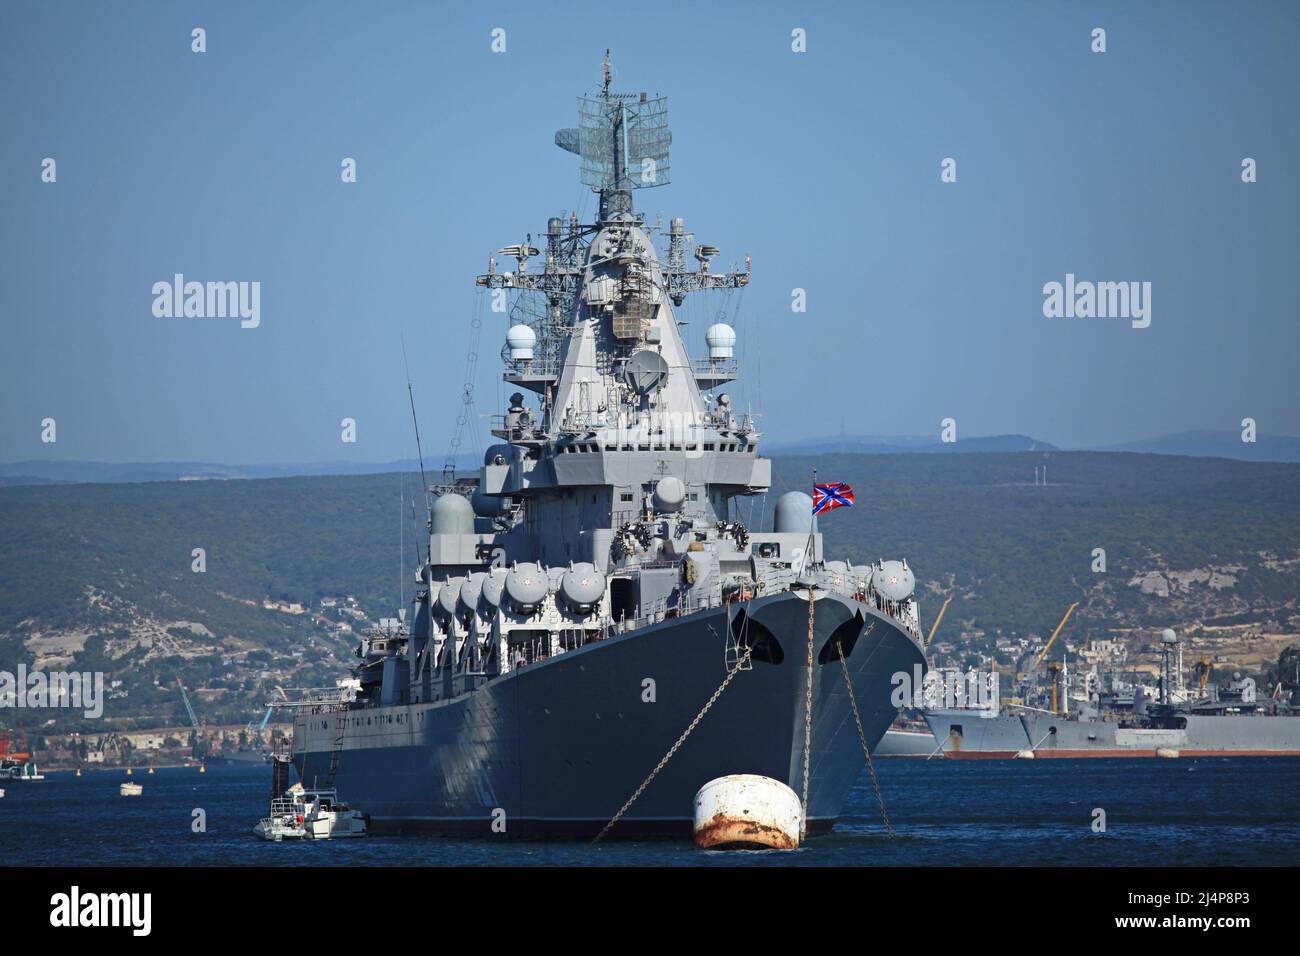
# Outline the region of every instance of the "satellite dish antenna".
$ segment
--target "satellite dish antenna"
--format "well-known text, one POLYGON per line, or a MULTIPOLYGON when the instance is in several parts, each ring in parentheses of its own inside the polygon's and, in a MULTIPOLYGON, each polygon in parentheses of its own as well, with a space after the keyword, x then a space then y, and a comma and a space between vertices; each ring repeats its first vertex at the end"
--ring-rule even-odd
POLYGON ((623 380, 631 389, 639 394, 648 393, 665 382, 669 374, 669 367, 665 359, 656 352, 644 349, 634 352, 625 365, 623 372, 623 380))

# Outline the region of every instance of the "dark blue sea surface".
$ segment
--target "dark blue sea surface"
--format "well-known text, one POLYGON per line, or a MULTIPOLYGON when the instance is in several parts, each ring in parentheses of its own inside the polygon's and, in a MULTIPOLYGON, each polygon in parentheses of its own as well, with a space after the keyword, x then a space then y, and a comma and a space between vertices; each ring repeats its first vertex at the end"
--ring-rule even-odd
POLYGON ((138 768, 131 778, 145 787, 141 797, 119 797, 124 770, 49 774, 43 783, 2 782, 7 794, 0 802, 0 858, 16 864, 80 866, 223 865, 514 865, 684 865, 707 866, 746 865, 1008 865, 1114 866, 1119 865, 1300 865, 1300 757, 1109 760, 877 760, 877 771, 897 840, 886 838, 868 776, 864 772, 835 831, 791 852, 701 852, 687 840, 588 843, 402 836, 275 844, 257 839, 250 830, 266 809, 270 780, 269 768, 161 769, 150 775, 138 768), (192 832, 193 810, 206 812, 206 833, 192 832), (1092 831, 1095 808, 1105 811, 1105 833, 1092 831))

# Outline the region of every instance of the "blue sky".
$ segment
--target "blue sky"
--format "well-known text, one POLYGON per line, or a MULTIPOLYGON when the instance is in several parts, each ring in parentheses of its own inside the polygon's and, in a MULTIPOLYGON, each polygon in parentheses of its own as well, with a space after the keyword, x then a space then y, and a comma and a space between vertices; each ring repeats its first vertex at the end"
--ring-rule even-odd
MULTIPOLYGON (((618 87, 667 94, 673 123, 672 184, 637 194, 648 217, 682 215, 699 240, 721 247, 723 265, 752 253, 754 278, 741 303, 715 296, 685 310, 694 347, 720 308, 738 328, 749 377, 731 391, 776 440, 839 432, 938 435, 940 418, 956 417, 960 436, 1021 432, 1063 445, 1103 444, 1189 429, 1233 429, 1249 415, 1263 432, 1300 434, 1295 378, 1300 261, 1300 55, 1300 20, 1295 3, 915 3, 590 5, 356 3, 12 3, 0 7, 0 323, 0 459, 199 460, 251 463, 411 457, 413 448, 400 349, 405 337, 428 459, 441 460, 458 408, 479 274, 493 250, 543 230, 547 216, 595 205, 579 183, 576 158, 551 145, 554 129, 575 124, 575 96, 594 87, 605 47, 613 47, 618 87), (1070 274, 1094 281, 1151 281, 1152 324, 1044 318, 1042 285, 1070 274), (194 280, 262 282, 261 325, 153 316, 151 286, 179 272, 194 280), (341 418, 357 419, 357 444, 339 442, 341 418), (40 421, 57 419, 58 444, 40 443, 40 421), (358 183, 340 182, 342 157, 358 160, 358 183), (1258 161, 1258 183, 1240 182, 1242 157, 1258 161), (1107 53, 1090 52, 1090 30, 1107 29, 1107 53), (190 30, 206 28, 208 52, 191 53, 190 30), (957 183, 939 182, 943 158, 957 159, 957 183), (42 158, 57 159, 57 183, 40 182, 42 158), (794 287, 807 289, 808 312, 790 312, 794 287), (807 53, 790 51, 793 28, 807 30, 807 53), (490 52, 493 28, 506 29, 507 52, 490 52)), ((500 411, 497 357, 505 322, 487 312, 477 377, 476 415, 500 411)))

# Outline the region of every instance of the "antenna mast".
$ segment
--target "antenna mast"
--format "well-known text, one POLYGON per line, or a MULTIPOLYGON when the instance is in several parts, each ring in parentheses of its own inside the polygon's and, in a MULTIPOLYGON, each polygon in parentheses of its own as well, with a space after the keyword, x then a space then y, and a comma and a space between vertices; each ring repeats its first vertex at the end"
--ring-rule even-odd
POLYGON ((409 399, 417 445, 417 452, 421 474, 422 490, 426 505, 427 516, 431 521, 431 511, 428 496, 428 486, 423 460, 421 444, 410 376, 404 340, 404 335, 402 341, 403 358, 409 399))

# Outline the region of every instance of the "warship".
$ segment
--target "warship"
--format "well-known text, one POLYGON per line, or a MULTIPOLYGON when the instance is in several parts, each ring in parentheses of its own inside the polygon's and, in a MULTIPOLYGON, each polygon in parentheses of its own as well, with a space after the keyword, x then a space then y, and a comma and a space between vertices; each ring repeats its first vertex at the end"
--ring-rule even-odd
POLYGON ((714 270, 718 248, 696 242, 679 217, 664 232, 633 208, 636 191, 668 184, 670 134, 664 97, 611 91, 607 53, 603 89, 579 98, 579 126, 558 131, 555 144, 579 156, 582 183, 599 196, 594 222, 581 222, 577 213, 550 218, 538 246, 530 236, 498 253, 515 263, 503 272, 492 257, 477 281, 481 296, 516 297, 505 318, 504 381, 517 388, 493 424, 479 473, 429 483, 427 552, 419 557, 411 613, 386 619, 360 643, 354 678, 294 701, 292 764, 305 786, 329 788, 366 813, 374 832, 413 830, 577 836, 599 834, 617 817, 612 835, 691 834, 694 794, 710 780, 737 773, 766 775, 805 795, 807 832, 827 832, 896 712, 890 701, 891 676, 923 667, 913 571, 901 560, 859 565, 825 558, 810 495, 789 491, 775 502, 770 530, 742 523, 771 487, 771 461, 758 454, 760 435, 754 415, 740 412, 723 388, 739 377, 735 329, 719 319, 706 330, 707 359, 691 359, 676 310, 691 293, 747 287, 750 269, 714 270))
POLYGON ((1223 687, 1209 683, 1212 666, 1206 657, 1195 664, 1197 683, 1188 687, 1182 662, 1182 642, 1171 628, 1162 631, 1160 675, 1154 688, 1111 677, 1107 680, 1095 670, 1079 676, 1075 692, 1068 666, 1052 665, 1050 689, 1036 705, 930 708, 923 713, 934 736, 937 751, 953 758, 1056 758, 1189 756, 1300 756, 1300 714, 1289 700, 1281 699, 1280 685, 1276 697, 1261 699, 1252 680, 1236 675, 1223 687))

